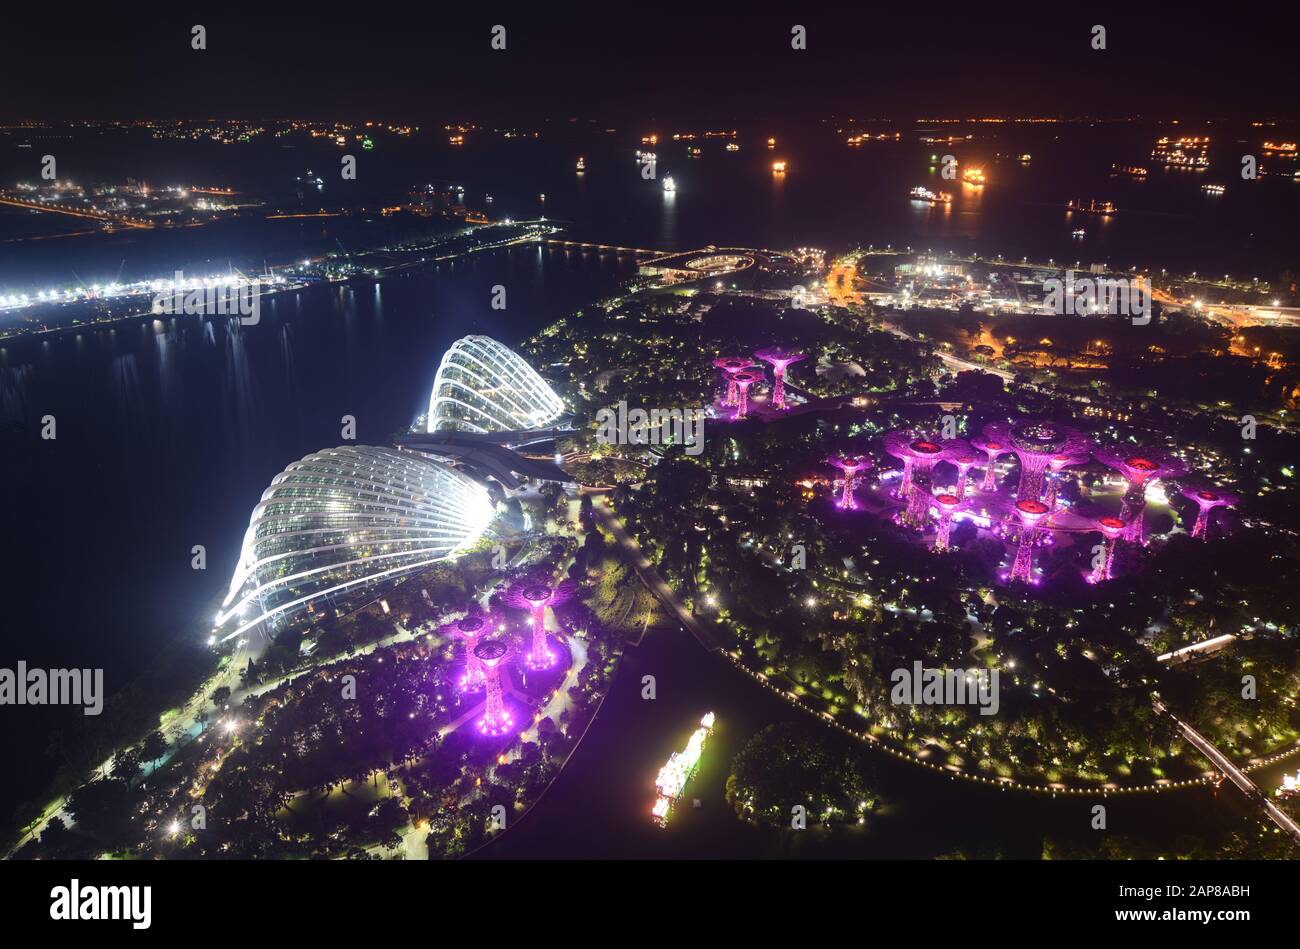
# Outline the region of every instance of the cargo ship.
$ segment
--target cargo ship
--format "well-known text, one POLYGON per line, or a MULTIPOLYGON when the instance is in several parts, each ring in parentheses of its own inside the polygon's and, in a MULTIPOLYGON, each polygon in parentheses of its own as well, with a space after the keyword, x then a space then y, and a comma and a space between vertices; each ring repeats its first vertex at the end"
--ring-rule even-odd
POLYGON ((1173 139, 1166 136, 1158 139, 1151 154, 1152 159, 1170 167, 1200 169, 1208 168, 1208 151, 1211 139, 1207 136, 1186 136, 1173 139))
POLYGON ((1091 200, 1085 204, 1082 200, 1071 199, 1067 205, 1067 210, 1104 215, 1114 214, 1117 210, 1112 201, 1103 201, 1091 200))
POLYGON ((1148 169, 1140 166, 1126 165, 1116 163, 1112 163, 1111 168, 1111 174, 1124 175, 1141 178, 1145 178, 1148 174, 1148 169))

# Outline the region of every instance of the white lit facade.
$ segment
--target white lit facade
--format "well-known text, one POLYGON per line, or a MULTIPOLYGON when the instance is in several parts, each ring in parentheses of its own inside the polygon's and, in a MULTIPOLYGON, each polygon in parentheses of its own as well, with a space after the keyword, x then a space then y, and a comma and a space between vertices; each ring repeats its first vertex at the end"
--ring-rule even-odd
POLYGON ((235 637, 266 620, 273 629, 291 620, 355 608, 377 595, 376 587, 453 556, 476 541, 490 524, 494 510, 485 487, 462 473, 417 454, 386 447, 347 446, 316 452, 290 465, 272 481, 253 511, 230 588, 216 621, 223 639, 235 637))
POLYGON ((438 368, 427 414, 427 432, 458 431, 478 433, 526 430, 544 428, 565 413, 564 402, 522 358, 500 343, 486 336, 471 335, 458 340, 445 354, 438 368))

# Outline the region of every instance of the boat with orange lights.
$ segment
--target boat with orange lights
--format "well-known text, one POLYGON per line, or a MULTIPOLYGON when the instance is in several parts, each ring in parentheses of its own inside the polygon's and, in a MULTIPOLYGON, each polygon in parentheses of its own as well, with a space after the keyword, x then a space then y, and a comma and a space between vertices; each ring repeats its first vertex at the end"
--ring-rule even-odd
POLYGON ((1109 215, 1114 213, 1118 210, 1112 201, 1098 201, 1094 199, 1085 203, 1080 199, 1071 199, 1067 204, 1067 210, 1104 215, 1109 215))

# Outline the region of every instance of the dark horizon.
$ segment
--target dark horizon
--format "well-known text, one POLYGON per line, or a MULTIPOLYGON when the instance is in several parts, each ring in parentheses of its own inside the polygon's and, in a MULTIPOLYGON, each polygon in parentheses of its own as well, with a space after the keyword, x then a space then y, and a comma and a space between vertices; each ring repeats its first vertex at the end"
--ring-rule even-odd
POLYGON ((276 16, 252 18, 90 17, 68 26, 16 17, 1 70, 8 95, 0 110, 4 121, 89 120, 195 117, 345 119, 369 117, 418 123, 452 120, 498 122, 554 120, 717 122, 867 118, 969 117, 979 115, 1257 120, 1295 118, 1291 22, 1184 20, 1174 24, 1155 14, 1043 11, 1020 15, 955 8, 927 13, 791 10, 726 16, 598 7, 548 16, 528 12, 382 13, 367 21, 276 16), (795 22, 807 27, 808 49, 790 49, 790 29, 795 22), (507 27, 507 50, 490 49, 490 30, 495 23, 507 27), (189 48, 193 21, 207 27, 207 50, 189 48), (1092 25, 1106 26, 1106 50, 1091 49, 1092 25))

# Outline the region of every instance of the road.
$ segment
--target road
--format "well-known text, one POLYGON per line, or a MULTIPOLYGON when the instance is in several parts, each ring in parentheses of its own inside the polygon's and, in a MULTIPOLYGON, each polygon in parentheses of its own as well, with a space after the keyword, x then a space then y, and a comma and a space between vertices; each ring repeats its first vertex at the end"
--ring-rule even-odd
POLYGON ((1207 740, 1187 724, 1174 715, 1157 699, 1153 699, 1153 704, 1157 711, 1170 717, 1175 723, 1185 738, 1244 794, 1248 800, 1260 806, 1277 826, 1292 837, 1296 842, 1300 844, 1300 826, 1284 812, 1240 769, 1207 740))
POLYGON ((721 646, 715 634, 697 619, 684 605, 665 581, 634 539, 628 535, 621 522, 608 507, 607 499, 603 497, 594 497, 592 506, 594 514, 601 519, 623 549, 642 581, 694 636, 705 649, 712 652, 720 650, 721 646))

